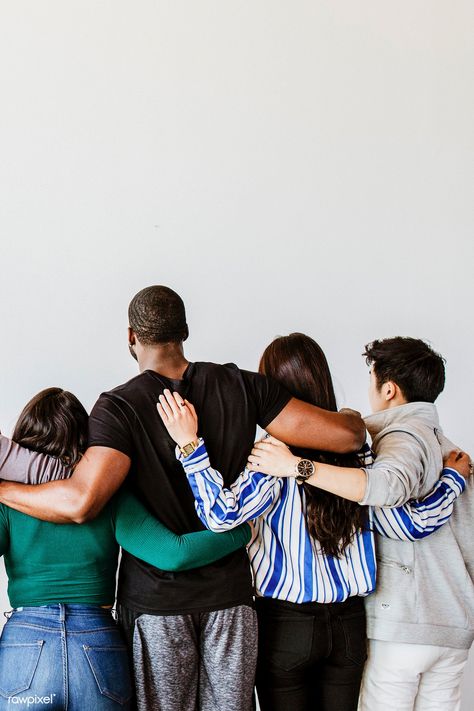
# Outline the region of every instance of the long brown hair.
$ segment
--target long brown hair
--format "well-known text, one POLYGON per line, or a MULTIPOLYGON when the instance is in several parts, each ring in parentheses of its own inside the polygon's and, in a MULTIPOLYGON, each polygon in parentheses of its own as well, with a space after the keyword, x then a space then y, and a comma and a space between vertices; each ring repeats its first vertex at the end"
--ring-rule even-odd
POLYGON ((78 399, 71 393, 60 388, 52 387, 40 392, 31 399, 24 408, 17 421, 12 437, 15 442, 31 450, 47 454, 60 459, 64 465, 74 467, 87 447, 88 425, 88 414, 78 399))
MULTIPOLYGON (((259 371, 281 383, 291 395, 306 402, 331 411, 337 411, 336 397, 328 364, 324 353, 318 344, 309 336, 299 333, 293 333, 288 336, 276 338, 265 350, 260 360, 259 371)), ((304 483, 307 505, 307 524, 310 535, 319 542, 324 553, 339 557, 353 539, 355 533, 367 525, 367 508, 353 502, 304 483)), ((308 450, 291 448, 294 454, 316 461, 347 467, 360 467, 361 463, 357 454, 338 454, 316 450, 308 450)))

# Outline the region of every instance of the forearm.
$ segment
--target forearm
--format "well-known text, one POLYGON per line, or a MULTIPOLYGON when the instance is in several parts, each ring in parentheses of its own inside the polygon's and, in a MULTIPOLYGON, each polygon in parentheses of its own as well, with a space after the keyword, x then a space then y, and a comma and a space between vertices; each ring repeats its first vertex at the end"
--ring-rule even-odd
POLYGON ((179 535, 178 553, 173 553, 172 558, 175 562, 176 570, 185 570, 210 564, 232 553, 248 544, 251 537, 251 527, 247 524, 243 524, 234 529, 220 533, 216 533, 209 531, 203 531, 179 535))
POLYGON ((453 511, 455 501, 462 493, 466 486, 466 480, 453 469, 444 468, 440 479, 430 493, 420 500, 413 500, 398 508, 374 508, 374 523, 376 531, 385 537, 401 540, 408 540, 412 541, 422 539, 442 527, 449 519, 453 511))
POLYGON ((162 570, 177 571, 190 569, 209 564, 231 553, 247 544, 250 539, 250 527, 245 525, 229 532, 218 534, 207 531, 196 532, 179 535, 172 532, 153 516, 149 512, 135 497, 125 490, 119 495, 115 517, 115 532, 117 541, 123 548, 137 557, 162 570))
POLYGON ((366 488, 366 474, 365 469, 342 467, 316 462, 314 462, 315 472, 306 480, 308 484, 352 501, 359 502, 363 499, 366 488))
POLYGON ((78 492, 75 487, 70 486, 71 480, 57 481, 39 485, 26 485, 9 482, 0 482, 0 502, 23 513, 42 520, 57 523, 68 523, 75 522, 80 523, 85 520, 85 510, 82 492, 78 492))
POLYGON ((275 487, 279 487, 279 482, 275 478, 245 469, 230 488, 225 488, 222 476, 218 471, 212 468, 203 441, 200 447, 191 455, 181 461, 196 501, 196 509, 201 520, 210 530, 215 531, 229 530, 244 522, 257 518, 269 507, 275 496, 275 487))
POLYGON ((337 412, 327 411, 296 399, 292 399, 282 411, 266 428, 272 436, 292 446, 309 448, 342 453, 356 451, 363 445, 366 435, 365 425, 359 414, 352 412, 337 412))
POLYGON ((69 479, 61 481, 56 481, 35 486, 0 482, 0 502, 17 510, 39 519, 57 523, 82 523, 95 517, 123 482, 129 470, 130 458, 119 451, 104 447, 94 446, 86 451, 69 479))
POLYGON ((418 498, 420 491, 420 483, 423 479, 425 463, 428 456, 424 441, 411 433, 396 430, 388 432, 380 438, 376 437, 374 443, 376 450, 376 456, 374 464, 367 471, 367 487, 361 504, 372 506, 393 508, 402 506, 410 500, 418 498))

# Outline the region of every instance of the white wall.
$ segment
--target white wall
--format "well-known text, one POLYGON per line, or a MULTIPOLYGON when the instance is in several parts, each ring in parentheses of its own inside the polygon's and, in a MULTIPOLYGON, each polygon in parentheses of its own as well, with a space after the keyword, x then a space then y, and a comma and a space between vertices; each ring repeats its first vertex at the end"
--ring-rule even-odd
POLYGON ((472 425, 472 216, 469 199, 473 115, 472 80, 472 4, 468 0, 352 1, 215 0, 158 2, 18 0, 1 3, 0 44, 0 239, 0 297, 3 340, 0 375, 0 424, 7 433, 25 401, 40 388, 55 384, 74 390, 89 407, 99 392, 129 378, 136 371, 125 346, 126 306, 139 287, 164 282, 179 291, 187 301, 191 334, 187 353, 192 359, 231 360, 255 369, 260 352, 274 335, 300 329, 313 335, 326 350, 338 383, 340 402, 366 411, 367 374, 360 352, 371 338, 401 334, 428 338, 448 359, 448 384, 438 403, 446 432, 474 453, 472 425))

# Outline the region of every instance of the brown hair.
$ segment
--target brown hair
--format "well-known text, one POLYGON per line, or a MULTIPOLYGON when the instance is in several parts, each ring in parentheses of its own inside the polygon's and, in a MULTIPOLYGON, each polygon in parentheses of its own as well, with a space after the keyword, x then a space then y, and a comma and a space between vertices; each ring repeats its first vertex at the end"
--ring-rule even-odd
MULTIPOLYGON (((310 337, 300 333, 293 333, 288 336, 276 338, 265 350, 260 360, 259 371, 281 383, 291 395, 309 403, 330 411, 338 411, 330 370, 324 353, 318 344, 310 337)), ((354 533, 364 528, 367 523, 367 508, 356 503, 304 483, 307 505, 307 524, 310 535, 319 542, 324 553, 335 556, 340 556, 353 539, 354 533)), ((357 454, 338 454, 316 450, 308 450, 291 448, 294 454, 316 461, 347 467, 361 467, 361 462, 357 454)))
POLYGON ((59 458, 64 465, 74 467, 87 447, 88 427, 88 414, 80 402, 72 393, 58 388, 53 387, 41 391, 28 402, 19 417, 12 435, 12 439, 23 447, 59 458))

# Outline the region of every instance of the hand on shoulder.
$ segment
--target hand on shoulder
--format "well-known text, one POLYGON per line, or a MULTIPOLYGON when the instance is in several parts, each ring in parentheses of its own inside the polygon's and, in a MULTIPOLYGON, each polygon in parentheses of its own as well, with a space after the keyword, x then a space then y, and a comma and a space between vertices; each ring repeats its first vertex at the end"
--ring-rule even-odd
POLYGON ((473 464, 469 455, 463 451, 457 450, 453 450, 443 459, 443 466, 446 468, 450 468, 456 470, 459 474, 465 478, 467 478, 473 474, 473 464))

